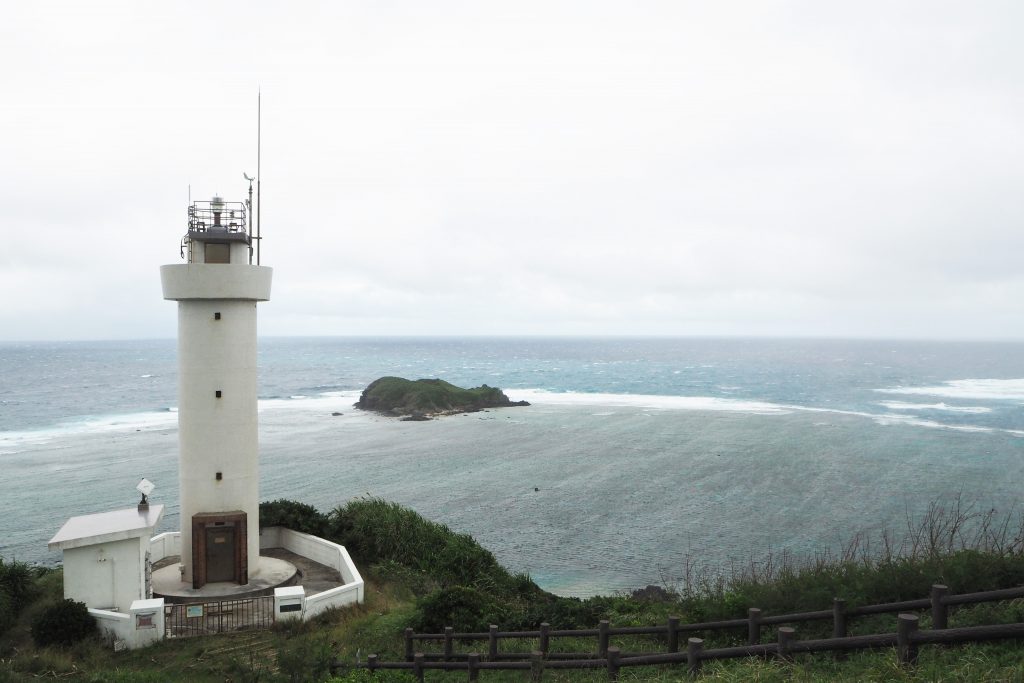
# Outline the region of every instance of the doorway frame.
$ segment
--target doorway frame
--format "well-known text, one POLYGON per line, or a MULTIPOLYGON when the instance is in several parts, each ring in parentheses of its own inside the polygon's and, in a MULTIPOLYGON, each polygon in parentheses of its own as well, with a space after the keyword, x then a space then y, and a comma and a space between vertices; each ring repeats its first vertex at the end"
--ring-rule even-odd
POLYGON ((234 582, 243 585, 248 583, 247 530, 247 514, 243 510, 214 513, 198 513, 192 516, 192 562, 193 589, 201 589, 207 582, 206 532, 208 528, 231 526, 234 531, 234 582))

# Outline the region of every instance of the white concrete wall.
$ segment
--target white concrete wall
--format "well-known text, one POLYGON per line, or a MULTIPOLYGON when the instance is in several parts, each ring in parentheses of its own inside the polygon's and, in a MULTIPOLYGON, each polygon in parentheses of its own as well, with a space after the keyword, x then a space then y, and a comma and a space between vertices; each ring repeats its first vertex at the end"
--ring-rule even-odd
POLYGON ((354 584, 348 584, 326 591, 307 596, 305 603, 304 619, 308 620, 329 609, 363 603, 363 587, 361 581, 358 586, 354 584))
POLYGON ((133 601, 145 598, 144 554, 149 545, 149 539, 134 538, 77 548, 64 549, 63 554, 64 576, 64 597, 85 603, 89 607, 127 612, 133 601))
POLYGON ((275 587, 274 594, 274 621, 281 621, 302 620, 304 616, 306 599, 304 589, 300 586, 275 587))
POLYGON ((305 602, 304 619, 309 619, 330 608, 362 603, 364 598, 364 582, 349 554, 343 546, 318 537, 281 527, 266 527, 260 539, 262 548, 281 547, 302 556, 335 569, 340 573, 344 584, 336 588, 307 596, 305 602))
POLYGON ((249 576, 259 573, 259 530, 258 515, 259 493, 256 352, 256 301, 269 299, 272 268, 248 265, 247 258, 242 263, 169 265, 160 267, 164 298, 178 300, 179 422, 179 460, 181 537, 180 550, 185 582, 192 582, 192 519, 195 514, 240 511, 247 513, 247 547, 249 576))
POLYGON ((241 242, 232 242, 230 248, 230 264, 249 264, 249 254, 250 250, 248 244, 241 242))
POLYGON ((134 649, 151 645, 163 639, 165 631, 164 599, 150 599, 133 601, 127 613, 90 608, 89 613, 95 619, 103 637, 111 641, 115 649, 134 649), (151 622, 152 626, 140 626, 140 616, 146 616, 145 621, 151 622))
POLYGON ((238 264, 205 264, 197 263, 164 265, 160 268, 164 299, 173 300, 206 299, 244 299, 256 301, 268 301, 270 296, 273 269, 265 266, 249 265, 243 262, 238 264))
POLYGON ((258 512, 259 490, 256 355, 256 301, 269 298, 272 269, 247 265, 247 258, 240 264, 194 264, 163 266, 161 272, 165 298, 179 300, 178 358, 179 362, 179 468, 181 507, 181 556, 187 582, 192 580, 192 554, 191 519, 197 513, 242 511, 247 514, 248 556, 249 575, 258 573, 258 512))
POLYGON ((185 567, 185 582, 192 581, 192 516, 199 513, 242 511, 247 514, 249 575, 258 572, 258 518, 259 498, 256 342, 256 302, 251 300, 184 300, 179 302, 179 333, 178 344, 179 366, 179 463, 182 561, 185 567))
POLYGON ((117 644, 118 641, 126 642, 131 639, 134 632, 134 622, 131 614, 91 608, 88 613, 95 619, 104 639, 113 641, 116 648, 120 649, 117 644))
MULTIPOLYGON (((230 264, 248 264, 250 247, 245 243, 237 241, 228 242, 229 246, 229 258, 230 264)), ((190 240, 188 248, 188 262, 192 264, 205 264, 205 243, 201 240, 190 240)), ((212 239, 211 242, 216 242, 216 239, 212 239)))
POLYGON ((154 564, 167 557, 176 556, 180 556, 181 538, 180 532, 165 532, 155 536, 150 539, 150 544, 151 562, 154 564))
POLYGON ((277 526, 260 528, 260 550, 268 548, 280 548, 284 547, 283 545, 281 532, 287 529, 277 526))

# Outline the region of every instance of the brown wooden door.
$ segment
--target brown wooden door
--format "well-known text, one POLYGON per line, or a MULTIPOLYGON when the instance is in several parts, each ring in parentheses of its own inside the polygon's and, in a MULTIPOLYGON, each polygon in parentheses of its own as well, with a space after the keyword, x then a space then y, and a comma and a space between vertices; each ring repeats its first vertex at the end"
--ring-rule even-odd
POLYGON ((206 582, 214 582, 235 581, 235 531, 234 526, 225 526, 206 527, 206 582))

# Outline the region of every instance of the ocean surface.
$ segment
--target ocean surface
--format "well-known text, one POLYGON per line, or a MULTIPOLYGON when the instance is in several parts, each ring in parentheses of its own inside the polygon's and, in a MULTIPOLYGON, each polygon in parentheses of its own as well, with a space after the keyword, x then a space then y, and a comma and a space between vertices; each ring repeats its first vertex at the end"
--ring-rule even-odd
MULTIPOLYGON (((776 551, 804 555, 839 546, 856 532, 904 528, 906 518, 958 493, 966 500, 1007 513, 1020 508, 1024 466, 1024 343, 743 339, 423 338, 261 338, 260 343, 261 499, 292 498, 328 510, 357 496, 377 496, 399 502, 478 539, 512 570, 528 572, 543 587, 568 596, 603 593, 678 580, 686 564, 718 570, 776 551), (404 422, 359 412, 351 406, 367 383, 383 375, 439 377, 466 387, 486 383, 533 404, 423 422, 404 422)), ((0 558, 51 564, 60 560, 45 544, 68 517, 136 504, 135 484, 144 476, 157 484, 151 499, 168 507, 161 530, 177 530, 176 356, 174 340, 0 344, 0 558)))

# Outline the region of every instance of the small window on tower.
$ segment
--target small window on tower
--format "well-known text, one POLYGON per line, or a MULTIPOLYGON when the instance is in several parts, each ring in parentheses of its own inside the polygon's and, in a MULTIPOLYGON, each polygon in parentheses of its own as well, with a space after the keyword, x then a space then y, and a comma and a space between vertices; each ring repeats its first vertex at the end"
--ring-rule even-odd
POLYGON ((230 245, 223 243, 205 243, 205 263, 209 263, 226 264, 230 263, 230 245))

